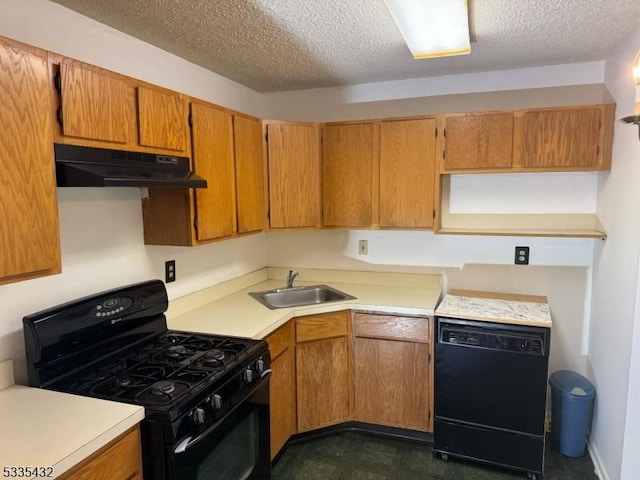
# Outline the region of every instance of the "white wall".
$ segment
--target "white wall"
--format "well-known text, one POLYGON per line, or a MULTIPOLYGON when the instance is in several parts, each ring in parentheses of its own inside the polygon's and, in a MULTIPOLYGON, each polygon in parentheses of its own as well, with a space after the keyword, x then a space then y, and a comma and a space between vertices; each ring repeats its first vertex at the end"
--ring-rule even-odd
MULTIPOLYGON (((143 243, 142 213, 139 188, 68 189, 58 189, 63 274, 0 287, 0 359, 14 358, 17 380, 26 382, 22 328, 22 317, 26 314, 94 292, 152 278, 164 278, 164 260, 177 259, 177 282, 168 285, 169 297, 174 298, 266 266, 265 234, 260 234, 194 248, 174 247, 146 247, 143 243)), ((66 55, 156 84, 252 114, 261 115, 260 98, 257 93, 181 59, 50 2, 42 0, 0 0, 0 35, 66 55)))
MULTIPOLYGON (((640 145, 637 128, 616 122, 612 171, 601 174, 598 201, 598 214, 608 233, 608 240, 595 248, 592 302, 591 339, 589 353, 592 372, 591 377, 597 388, 597 397, 591 446, 610 480, 637 478, 639 465, 637 445, 640 433, 637 402, 639 365, 631 365, 634 325, 637 333, 639 323, 637 314, 638 264, 640 256, 640 191, 637 186, 640 175, 640 145), (629 389, 630 373, 635 379, 635 392, 629 389), (629 398, 636 399, 636 404, 628 403, 629 398), (621 473, 624 459, 625 473, 621 473)), ((619 116, 633 114, 635 100, 635 88, 631 76, 631 65, 640 43, 640 30, 607 58, 605 69, 605 82, 617 102, 619 116)))

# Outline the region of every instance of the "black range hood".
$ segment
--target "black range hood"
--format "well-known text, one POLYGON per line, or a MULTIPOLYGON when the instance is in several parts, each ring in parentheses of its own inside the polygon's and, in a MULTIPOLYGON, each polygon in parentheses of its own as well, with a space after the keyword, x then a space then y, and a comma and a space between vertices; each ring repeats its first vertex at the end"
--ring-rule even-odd
POLYGON ((177 156, 124 151, 63 144, 54 144, 57 183, 57 187, 111 187, 115 186, 132 187, 203 188, 207 188, 207 181, 189 170, 189 158, 177 156))

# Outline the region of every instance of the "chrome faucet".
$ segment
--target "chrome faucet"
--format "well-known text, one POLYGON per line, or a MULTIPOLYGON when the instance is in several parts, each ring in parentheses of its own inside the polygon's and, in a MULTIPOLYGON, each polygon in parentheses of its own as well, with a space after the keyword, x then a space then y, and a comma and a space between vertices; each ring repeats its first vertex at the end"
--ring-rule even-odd
POLYGON ((295 273, 291 270, 290 269, 286 280, 286 288, 293 288, 293 284, 294 280, 301 274, 299 272, 295 272, 295 273))

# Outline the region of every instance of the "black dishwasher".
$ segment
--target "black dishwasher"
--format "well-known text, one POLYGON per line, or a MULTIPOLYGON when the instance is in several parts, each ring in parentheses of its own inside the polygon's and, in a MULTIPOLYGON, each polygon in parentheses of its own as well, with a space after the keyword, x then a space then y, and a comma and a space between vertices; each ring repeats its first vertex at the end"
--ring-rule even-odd
POLYGON ((546 328, 436 317, 434 454, 440 454, 446 461, 449 456, 458 457, 526 472, 533 479, 542 479, 544 456, 544 435, 550 330, 546 328))

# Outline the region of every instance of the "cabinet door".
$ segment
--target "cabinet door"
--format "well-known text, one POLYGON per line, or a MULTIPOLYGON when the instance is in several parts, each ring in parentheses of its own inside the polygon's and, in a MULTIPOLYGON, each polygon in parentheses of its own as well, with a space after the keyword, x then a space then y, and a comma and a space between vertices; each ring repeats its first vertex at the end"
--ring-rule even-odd
POLYGON ((296 364, 298 419, 298 431, 304 431, 346 421, 349 415, 349 380, 348 341, 347 337, 342 337, 298 344, 296 348, 296 364))
POLYGON ((195 172, 207 180, 209 186, 205 189, 196 189, 197 238, 199 241, 228 236, 235 231, 236 223, 232 118, 227 112, 203 104, 191 103, 193 146, 193 158, 195 172))
POLYGON ((354 348, 355 416, 358 421, 423 431, 428 431, 430 410, 428 385, 431 380, 429 376, 429 344, 365 338, 356 338, 354 348))
POLYGON ((0 163, 0 252, 0 283, 6 283, 25 278, 60 273, 60 248, 56 188, 55 169, 53 159, 53 136, 50 105, 49 84, 46 53, 33 48, 17 46, 0 38, 0 163))
POLYGON ((413 120, 382 122, 380 136, 380 227, 403 227, 430 228, 433 224, 434 189, 435 119, 419 119, 413 120))
POLYGON ((314 227, 320 225, 320 153, 319 132, 318 125, 269 124, 267 128, 268 142, 269 189, 270 207, 270 228, 314 227))
POLYGON ((235 169, 237 196, 237 223, 238 233, 243 233, 259 231, 264 229, 265 219, 265 198, 264 165, 262 130, 261 122, 256 119, 235 115, 234 123, 235 169))
POLYGON ((87 139, 127 144, 131 140, 132 125, 135 121, 135 112, 129 103, 128 88, 124 80, 115 75, 85 66, 64 62, 60 64, 62 113, 63 117, 62 128, 63 135, 87 139))
POLYGON ((187 140, 187 102, 176 94, 169 93, 164 91, 143 87, 138 87, 139 142, 142 146, 163 148, 178 151, 185 151, 187 140))
POLYGON ((272 360, 271 367, 273 372, 270 381, 270 402, 271 448, 271 459, 273 459, 287 441, 292 434, 296 433, 296 402, 295 379, 295 361, 294 348, 289 348, 273 361, 272 360))
POLYGON ((520 120, 517 139, 517 155, 523 168, 583 168, 598 167, 600 159, 600 128, 602 113, 601 108, 582 108, 577 109, 542 110, 525 112, 520 120))
POLYGON ((445 152, 444 167, 445 171, 472 169, 491 169, 510 168, 512 163, 513 113, 472 113, 471 114, 451 115, 445 115, 445 152))
POLYGON ((372 174, 374 150, 373 133, 373 123, 359 124, 331 125, 324 126, 322 131, 323 207, 323 225, 328 226, 357 227, 370 227, 372 223, 372 174))

